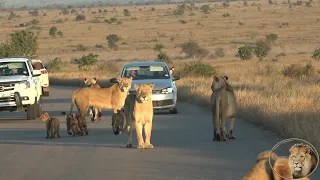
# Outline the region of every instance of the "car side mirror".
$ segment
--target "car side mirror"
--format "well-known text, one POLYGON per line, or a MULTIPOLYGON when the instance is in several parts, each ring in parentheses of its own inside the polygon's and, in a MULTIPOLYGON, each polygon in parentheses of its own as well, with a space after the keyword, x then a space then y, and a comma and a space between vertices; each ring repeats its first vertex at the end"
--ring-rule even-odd
POLYGON ((173 80, 176 81, 176 80, 180 80, 180 76, 173 76, 173 80))
POLYGON ((41 75, 41 72, 37 71, 33 71, 33 77, 37 77, 41 75))
POLYGON ((112 83, 118 83, 118 82, 117 78, 111 78, 110 81, 112 83))

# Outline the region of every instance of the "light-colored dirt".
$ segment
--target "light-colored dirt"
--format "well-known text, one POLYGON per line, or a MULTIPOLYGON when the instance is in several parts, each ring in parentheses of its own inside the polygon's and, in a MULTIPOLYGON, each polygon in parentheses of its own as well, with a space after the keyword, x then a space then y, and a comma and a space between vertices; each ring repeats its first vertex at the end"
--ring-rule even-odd
MULTIPOLYGON (((140 179, 178 179, 189 180, 193 179, 210 180, 214 179, 239 180, 251 167, 255 162, 256 155, 261 151, 272 148, 280 139, 270 132, 259 129, 245 123, 240 120, 236 121, 235 132, 238 139, 225 142, 212 142, 212 126, 211 113, 197 106, 179 102, 179 114, 175 115, 163 114, 156 114, 154 118, 154 125, 152 139, 155 149, 140 151, 136 149, 136 136, 134 130, 133 137, 133 149, 125 149, 127 134, 114 136, 111 129, 111 111, 103 111, 103 120, 99 123, 91 123, 88 117, 89 136, 73 137, 67 134, 65 122, 60 113, 69 110, 71 93, 76 87, 51 86, 50 97, 43 98, 43 110, 48 111, 53 116, 60 118, 62 139, 47 140, 44 125, 39 120, 33 121, 17 119, 23 117, 26 113, 0 113, 0 180, 7 180, 80 180, 113 179, 125 180, 140 179)), ((319 179, 319 171, 311 177, 312 180, 319 179)))

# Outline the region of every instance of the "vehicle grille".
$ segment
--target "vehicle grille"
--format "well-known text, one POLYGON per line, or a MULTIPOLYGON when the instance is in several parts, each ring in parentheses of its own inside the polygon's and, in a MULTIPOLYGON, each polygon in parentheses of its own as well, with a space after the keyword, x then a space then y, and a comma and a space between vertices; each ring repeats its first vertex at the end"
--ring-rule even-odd
POLYGON ((1 83, 0 86, 0 92, 10 91, 14 90, 15 84, 13 83, 1 83))
POLYGON ((168 100, 154 101, 153 100, 153 105, 154 107, 163 106, 172 105, 173 104, 173 100, 172 99, 168 99, 168 100))
POLYGON ((13 96, 11 97, 0 97, 0 103, 11 102, 15 102, 15 100, 13 96))

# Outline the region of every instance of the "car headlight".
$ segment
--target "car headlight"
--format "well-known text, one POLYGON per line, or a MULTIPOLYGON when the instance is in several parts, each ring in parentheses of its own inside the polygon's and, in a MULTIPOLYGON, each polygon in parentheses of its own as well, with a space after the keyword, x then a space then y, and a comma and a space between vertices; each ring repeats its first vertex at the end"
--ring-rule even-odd
POLYGON ((174 92, 173 91, 173 88, 171 87, 167 87, 169 88, 162 89, 161 92, 165 94, 170 93, 174 92))
POLYGON ((19 89, 23 89, 30 88, 30 82, 28 81, 24 81, 19 84, 19 89))

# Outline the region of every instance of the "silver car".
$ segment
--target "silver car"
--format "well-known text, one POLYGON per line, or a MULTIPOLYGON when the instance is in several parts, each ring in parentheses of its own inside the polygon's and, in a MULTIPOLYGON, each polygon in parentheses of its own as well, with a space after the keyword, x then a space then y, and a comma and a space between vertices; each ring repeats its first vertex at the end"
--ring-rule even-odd
POLYGON ((120 73, 120 77, 128 77, 132 76, 133 78, 132 82, 132 86, 128 93, 135 92, 134 84, 145 84, 154 83, 155 85, 153 89, 152 99, 153 103, 154 110, 169 110, 171 114, 176 114, 178 113, 176 105, 177 101, 177 89, 175 81, 181 78, 178 76, 173 76, 169 73, 169 69, 166 63, 162 62, 135 62, 129 63, 124 65, 120 73))

